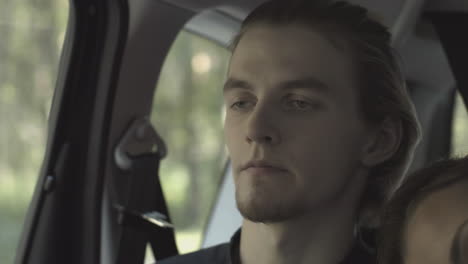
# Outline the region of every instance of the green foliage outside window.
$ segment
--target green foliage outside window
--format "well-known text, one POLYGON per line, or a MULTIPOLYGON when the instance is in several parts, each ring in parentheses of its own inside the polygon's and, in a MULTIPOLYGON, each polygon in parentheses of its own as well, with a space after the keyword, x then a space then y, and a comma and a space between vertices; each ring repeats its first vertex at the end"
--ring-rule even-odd
POLYGON ((223 118, 223 111, 222 88, 226 73, 229 53, 226 49, 198 36, 182 31, 174 43, 165 61, 155 93, 152 121, 158 131, 168 145, 168 157, 162 161, 160 175, 165 196, 168 202, 171 217, 176 227, 176 234, 179 248, 182 253, 197 249, 200 245, 203 230, 220 181, 226 159, 222 128, 223 118))
POLYGON ((55 0, 41 1, 19 0, 1 0, 0 5, 0 263, 13 263, 14 256, 28 204, 29 204, 43 158, 47 134, 47 122, 57 74, 59 58, 67 21, 69 8, 68 1, 55 0))
MULTIPOLYGON (((43 159, 47 136, 47 125, 58 69, 58 64, 69 12, 68 1, 53 0, 33 1, 1 0, 0 5, 0 222, 0 263, 12 263, 21 232, 25 215, 43 159)), ((182 252, 193 250, 199 247, 201 234, 221 175, 225 159, 221 128, 222 124, 222 109, 221 86, 225 74, 228 52, 223 48, 203 39, 184 32, 179 37, 171 50, 159 81, 152 120, 169 145, 169 157, 162 162, 161 175, 164 189, 169 201, 171 214, 177 227, 179 246, 182 252)))

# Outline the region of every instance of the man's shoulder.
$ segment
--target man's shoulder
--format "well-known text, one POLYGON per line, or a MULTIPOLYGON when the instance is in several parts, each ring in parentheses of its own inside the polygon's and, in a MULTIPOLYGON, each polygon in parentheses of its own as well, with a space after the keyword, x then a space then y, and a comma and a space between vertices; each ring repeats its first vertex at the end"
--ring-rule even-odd
POLYGON ((203 249, 190 253, 182 255, 171 257, 157 262, 157 264, 185 264, 189 263, 212 264, 225 264, 230 263, 229 259, 230 255, 229 248, 229 243, 224 243, 226 244, 222 244, 208 248, 203 249))

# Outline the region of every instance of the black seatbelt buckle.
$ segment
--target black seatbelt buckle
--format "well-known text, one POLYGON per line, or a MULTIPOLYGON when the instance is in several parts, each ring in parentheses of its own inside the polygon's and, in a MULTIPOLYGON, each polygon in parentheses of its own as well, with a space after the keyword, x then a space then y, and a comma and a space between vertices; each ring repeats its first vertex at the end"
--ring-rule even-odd
POLYGON ((128 225, 138 227, 145 226, 149 227, 148 224, 154 228, 155 225, 161 228, 174 228, 173 224, 167 221, 167 216, 156 211, 148 212, 144 213, 140 213, 133 210, 129 210, 124 207, 120 205, 114 205, 114 207, 118 213, 118 223, 122 225, 128 225))
POLYGON ((131 169, 134 162, 133 158, 143 154, 157 154, 161 160, 163 158, 167 155, 167 148, 164 142, 152 125, 148 117, 145 117, 134 120, 121 139, 116 148, 114 154, 115 163, 120 169, 125 170, 131 169))

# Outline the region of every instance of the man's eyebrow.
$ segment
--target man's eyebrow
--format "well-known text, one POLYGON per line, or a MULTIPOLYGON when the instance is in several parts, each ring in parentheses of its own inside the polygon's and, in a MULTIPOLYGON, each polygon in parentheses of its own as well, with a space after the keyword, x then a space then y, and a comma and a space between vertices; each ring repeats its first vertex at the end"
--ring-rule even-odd
POLYGON ((311 89, 317 91, 321 93, 330 93, 330 89, 328 85, 325 83, 314 77, 305 77, 303 78, 285 81, 280 83, 279 86, 282 89, 311 89))
MULTIPOLYGON (((316 78, 312 77, 306 77, 302 78, 284 81, 279 83, 278 88, 287 90, 298 89, 311 89, 317 91, 321 93, 329 93, 330 91, 329 86, 323 82, 316 78)), ((224 93, 234 89, 238 89, 253 90, 253 87, 246 81, 230 77, 225 83, 223 90, 224 93)))
POLYGON ((224 93, 234 89, 242 89, 251 90, 253 89, 251 85, 246 81, 230 77, 232 78, 228 78, 224 85, 223 90, 224 93))

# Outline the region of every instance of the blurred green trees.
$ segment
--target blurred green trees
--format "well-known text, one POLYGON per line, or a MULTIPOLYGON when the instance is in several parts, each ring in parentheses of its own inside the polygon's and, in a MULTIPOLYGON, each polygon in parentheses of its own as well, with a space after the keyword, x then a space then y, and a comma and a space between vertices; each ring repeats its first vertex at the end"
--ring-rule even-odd
MULTIPOLYGON (((58 64, 69 12, 68 1, 58 0, 1 0, 0 5, 0 223, 0 263, 12 263, 27 207, 32 195, 45 150, 47 131, 47 122, 58 69, 58 64)), ((172 217, 177 227, 181 251, 192 250, 198 248, 200 236, 221 176, 225 160, 225 153, 222 132, 222 85, 225 74, 228 56, 227 50, 206 40, 183 31, 174 44, 167 58, 157 86, 152 121, 167 143, 169 150, 169 156, 163 161, 160 174, 172 217)))
POLYGON ((164 192, 169 204, 170 213, 177 231, 194 230, 193 244, 180 247, 182 251, 195 249, 199 244, 202 232, 220 181, 226 159, 222 129, 223 115, 223 108, 222 89, 227 68, 229 53, 226 49, 198 36, 182 31, 178 36, 167 57, 156 88, 152 118, 153 123, 168 145, 169 152, 168 156, 162 163, 160 173, 164 192))
POLYGON ((1 0, 0 5, 0 157, 0 263, 12 263, 20 234, 24 216, 28 205, 43 157, 47 128, 47 119, 52 98, 60 53, 68 15, 68 2, 57 0, 1 0))

